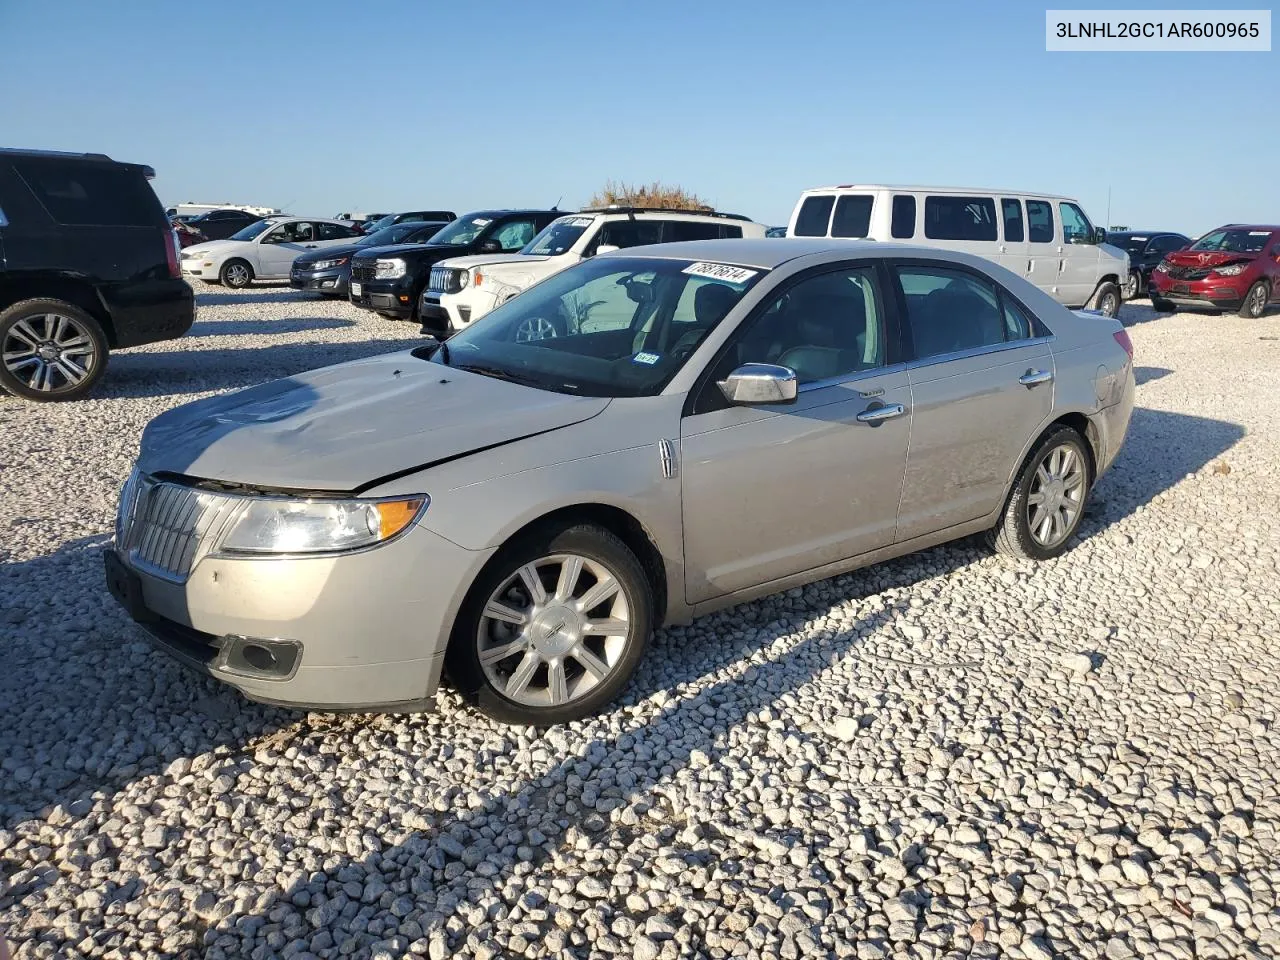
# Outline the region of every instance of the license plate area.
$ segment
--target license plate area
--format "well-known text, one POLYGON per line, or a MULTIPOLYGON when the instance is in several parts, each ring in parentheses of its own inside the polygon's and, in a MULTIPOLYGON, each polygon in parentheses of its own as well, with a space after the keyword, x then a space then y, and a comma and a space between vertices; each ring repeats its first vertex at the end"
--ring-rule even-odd
POLYGON ((104 562, 106 582, 109 591, 134 621, 147 622, 155 618, 145 605, 141 580, 139 576, 125 565, 116 551, 108 549, 104 554, 104 562))
POLYGON ((1175 283, 1173 288, 1175 293, 1187 293, 1191 290, 1189 284, 1183 283, 1175 283))
POLYGON ((350 285, 350 292, 352 297, 360 297, 362 294, 362 283, 352 281, 350 285))

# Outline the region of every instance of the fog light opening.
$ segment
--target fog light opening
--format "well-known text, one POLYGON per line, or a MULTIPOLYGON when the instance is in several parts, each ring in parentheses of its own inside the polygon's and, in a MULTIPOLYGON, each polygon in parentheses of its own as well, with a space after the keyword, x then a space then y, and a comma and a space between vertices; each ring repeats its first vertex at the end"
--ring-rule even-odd
POLYGON ((276 658, 272 651, 259 644, 249 643, 243 646, 241 654, 246 663, 258 670, 269 671, 276 667, 276 658))

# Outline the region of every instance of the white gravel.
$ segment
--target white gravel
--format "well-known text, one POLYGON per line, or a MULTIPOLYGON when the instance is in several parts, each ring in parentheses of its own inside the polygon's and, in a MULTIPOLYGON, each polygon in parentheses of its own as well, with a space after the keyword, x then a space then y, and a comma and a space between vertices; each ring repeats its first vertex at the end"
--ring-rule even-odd
POLYGON ((303 716, 256 706, 186 673, 137 640, 102 586, 100 555, 142 425, 157 412, 195 396, 419 341, 412 327, 272 288, 201 294, 200 319, 188 339, 116 355, 97 399, 62 406, 0 404, 0 916, 23 957, 301 957, 770 957, 1245 958, 1280 956, 1280 441, 1280 318, 1155 317, 1140 303, 1124 307, 1139 359, 1139 406, 1122 460, 1101 485, 1081 542, 1058 562, 1018 565, 964 542, 721 613, 660 635, 623 703, 606 716, 539 734, 493 725, 446 695, 437 714, 406 717, 303 716))

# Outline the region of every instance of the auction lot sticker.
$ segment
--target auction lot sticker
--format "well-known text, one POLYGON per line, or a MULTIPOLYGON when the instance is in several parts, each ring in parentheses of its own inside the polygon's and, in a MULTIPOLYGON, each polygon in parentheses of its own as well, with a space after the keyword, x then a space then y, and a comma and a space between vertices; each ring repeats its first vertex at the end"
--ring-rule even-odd
POLYGON ((695 262, 684 268, 683 273, 722 281, 729 284, 738 285, 744 284, 756 275, 758 271, 726 264, 706 262, 695 262))
POLYGON ((1046 50, 1060 52, 1108 51, 1121 52, 1147 51, 1166 52, 1198 51, 1241 52, 1271 52, 1271 10, 1046 10, 1046 50))

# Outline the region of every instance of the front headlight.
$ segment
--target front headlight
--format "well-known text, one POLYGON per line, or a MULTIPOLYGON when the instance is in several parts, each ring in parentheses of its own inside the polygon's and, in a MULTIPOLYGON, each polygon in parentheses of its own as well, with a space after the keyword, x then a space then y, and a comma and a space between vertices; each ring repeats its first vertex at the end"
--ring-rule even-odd
POLYGON ((1249 265, 1242 263, 1214 268, 1213 272, 1220 276, 1227 277, 1232 277, 1240 275, 1246 270, 1249 265))
POLYGON ((397 279, 403 277, 406 272, 406 264, 404 260, 399 258, 391 258, 389 259, 378 259, 375 263, 375 277, 379 279, 397 279))
POLYGON ((124 541, 129 521, 134 507, 139 479, 139 471, 135 465, 121 488, 118 505, 115 526, 115 543, 118 548, 123 549, 125 545, 124 541))
POLYGON ((466 269, 455 270, 456 279, 455 284, 458 291, 465 289, 471 282, 470 271, 466 269))
POLYGON ((406 530, 427 507, 429 500, 425 495, 383 500, 311 500, 253 499, 248 501, 219 547, 224 553, 269 554, 327 553, 359 549, 386 542, 406 530))
POLYGON ((316 270, 321 270, 337 268, 347 263, 349 258, 346 257, 318 261, 311 264, 311 269, 316 270))
POLYGON ((1165 261, 1161 261, 1155 268, 1155 272, 1162 273, 1168 273, 1169 269, 1169 265, 1165 261))

